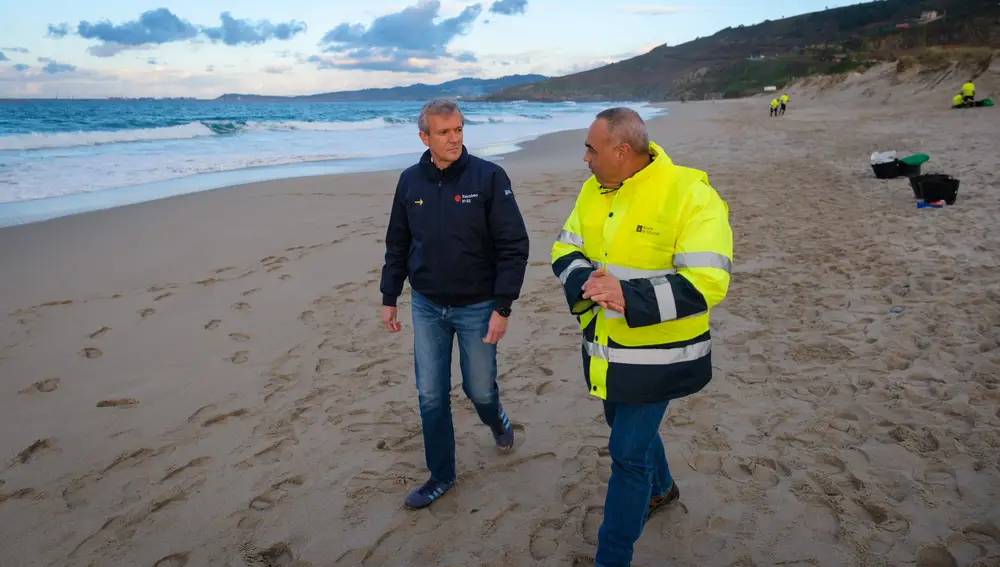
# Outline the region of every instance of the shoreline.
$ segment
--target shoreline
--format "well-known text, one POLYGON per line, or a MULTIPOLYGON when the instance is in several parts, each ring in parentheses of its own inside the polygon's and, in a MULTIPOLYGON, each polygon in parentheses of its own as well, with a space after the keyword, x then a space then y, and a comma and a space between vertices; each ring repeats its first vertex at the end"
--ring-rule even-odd
MULTIPOLYGON (((373 157, 310 161, 287 164, 243 168, 225 171, 202 173, 147 183, 33 199, 0 203, 0 230, 71 216, 197 193, 236 188, 252 183, 306 178, 389 171, 399 172, 418 160, 422 152, 373 157)), ((527 145, 546 137, 579 129, 553 131, 531 137, 486 145, 469 151, 480 157, 499 161, 523 151, 527 145)), ((655 120, 668 115, 666 104, 643 101, 632 101, 627 104, 643 105, 658 109, 660 113, 649 120, 655 120)))

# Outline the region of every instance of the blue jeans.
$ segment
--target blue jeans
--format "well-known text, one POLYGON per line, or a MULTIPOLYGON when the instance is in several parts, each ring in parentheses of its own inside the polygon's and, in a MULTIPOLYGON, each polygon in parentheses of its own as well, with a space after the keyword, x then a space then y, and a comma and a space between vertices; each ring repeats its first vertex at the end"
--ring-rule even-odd
POLYGON ((599 531, 595 567, 628 567, 632 560, 634 544, 642 533, 651 497, 664 495, 673 485, 658 428, 666 412, 668 402, 633 404, 604 402, 605 419, 611 428, 609 447, 612 464, 605 504, 603 521, 599 531))
POLYGON ((482 422, 491 426, 500 422, 500 408, 496 361, 497 345, 483 343, 494 308, 494 301, 489 301, 461 307, 447 307, 439 305, 411 290, 414 334, 414 354, 416 381, 424 441, 425 458, 432 479, 443 482, 453 482, 456 478, 455 438, 450 403, 452 350, 454 335, 458 337, 463 389, 466 395, 472 402, 482 422))

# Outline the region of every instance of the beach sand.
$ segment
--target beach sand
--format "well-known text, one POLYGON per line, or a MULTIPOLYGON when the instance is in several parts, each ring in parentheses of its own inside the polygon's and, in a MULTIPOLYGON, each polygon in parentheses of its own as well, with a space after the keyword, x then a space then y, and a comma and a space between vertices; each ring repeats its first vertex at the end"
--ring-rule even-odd
MULTIPOLYGON (((0 230, 0 566, 17 566, 561 566, 591 566, 610 467, 602 408, 583 386, 577 329, 549 266, 549 248, 588 173, 582 161, 582 131, 546 136, 501 161, 510 174, 532 238, 530 266, 499 360, 501 395, 519 436, 513 453, 500 453, 461 391, 456 356, 453 396, 460 478, 454 490, 426 511, 403 510, 404 494, 426 479, 413 373, 409 301, 401 297, 403 332, 392 336, 381 327, 378 285, 385 226, 397 172, 276 181, 202 193, 0 230)), ((704 169, 731 209, 736 259, 730 297, 713 312, 715 378, 702 392, 672 404, 660 430, 682 499, 651 519, 636 547, 635 566, 1000 566, 1000 338, 998 110, 948 110, 946 89, 908 105, 887 106, 881 96, 794 89, 787 116, 771 119, 764 99, 670 105, 669 116, 650 122, 651 133, 677 163, 704 169), (961 179, 958 202, 944 209, 917 209, 907 180, 875 180, 867 161, 871 151, 927 152, 923 170, 950 173, 961 179)))

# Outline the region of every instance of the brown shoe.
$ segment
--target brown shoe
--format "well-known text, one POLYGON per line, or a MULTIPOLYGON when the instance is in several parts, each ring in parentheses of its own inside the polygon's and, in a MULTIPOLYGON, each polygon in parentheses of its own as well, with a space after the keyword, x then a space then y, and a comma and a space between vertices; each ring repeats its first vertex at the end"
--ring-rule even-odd
POLYGON ((679 499, 679 490, 675 482, 668 491, 662 496, 651 498, 649 503, 646 521, 654 514, 654 512, 679 499))

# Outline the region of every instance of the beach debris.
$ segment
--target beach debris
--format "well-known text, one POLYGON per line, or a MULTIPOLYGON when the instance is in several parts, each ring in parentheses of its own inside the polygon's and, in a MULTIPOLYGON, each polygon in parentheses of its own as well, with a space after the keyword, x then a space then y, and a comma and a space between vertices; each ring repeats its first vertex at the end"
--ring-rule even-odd
POLYGON ((885 163, 890 163, 896 161, 896 151, 888 151, 886 152, 873 152, 870 157, 870 163, 873 165, 885 163))
POLYGON ((905 307, 901 306, 894 306, 889 309, 890 314, 891 313, 901 313, 905 311, 905 307))

